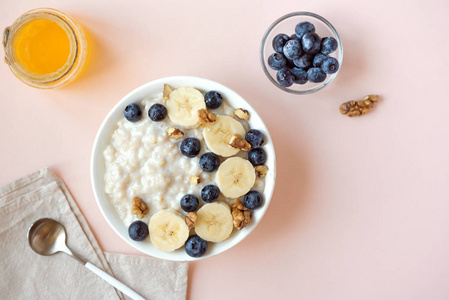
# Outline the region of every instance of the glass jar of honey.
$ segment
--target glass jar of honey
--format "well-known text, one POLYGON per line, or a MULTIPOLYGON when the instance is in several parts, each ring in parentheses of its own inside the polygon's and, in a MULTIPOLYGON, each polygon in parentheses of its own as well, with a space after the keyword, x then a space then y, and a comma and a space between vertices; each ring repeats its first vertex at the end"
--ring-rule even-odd
POLYGON ((38 88, 56 88, 68 84, 78 77, 85 65, 88 51, 86 38, 80 26, 72 19, 61 12, 54 9, 40 8, 28 12, 19 17, 11 26, 6 28, 3 35, 3 44, 5 52, 5 60, 16 77, 30 86, 38 88))

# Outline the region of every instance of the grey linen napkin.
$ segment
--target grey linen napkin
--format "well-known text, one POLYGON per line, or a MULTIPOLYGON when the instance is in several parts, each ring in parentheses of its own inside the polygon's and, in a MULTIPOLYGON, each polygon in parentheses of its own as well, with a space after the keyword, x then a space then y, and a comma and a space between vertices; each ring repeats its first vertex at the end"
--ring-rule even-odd
POLYGON ((161 260, 146 256, 132 256, 102 252, 79 209, 62 181, 48 169, 43 169, 0 188, 0 299, 128 299, 86 268, 62 252, 52 256, 39 256, 28 246, 27 231, 31 224, 38 219, 46 217, 55 219, 65 226, 67 233, 67 244, 76 254, 109 273, 147 299, 186 299, 188 263, 178 263, 161 260))

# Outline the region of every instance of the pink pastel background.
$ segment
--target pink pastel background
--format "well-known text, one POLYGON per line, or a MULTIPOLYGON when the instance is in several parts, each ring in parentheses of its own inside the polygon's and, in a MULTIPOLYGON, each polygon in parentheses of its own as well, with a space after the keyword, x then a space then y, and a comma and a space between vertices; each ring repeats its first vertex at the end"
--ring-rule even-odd
POLYGON ((174 75, 194 75, 215 80, 237 91, 258 111, 268 127, 275 143, 278 175, 274 196, 266 215, 254 232, 238 246, 216 257, 190 264, 188 299, 417 299, 449 300, 449 75, 449 30, 449 1, 364 1, 272 1, 149 1, 89 0, 67 1, 51 0, 3 1, 0 10, 0 25, 3 29, 25 11, 40 7, 52 7, 63 11, 77 19, 85 28, 91 39, 92 59, 84 74, 77 82, 58 90, 39 90, 26 86, 14 77, 5 64, 0 65, 0 123, 2 142, 0 148, 0 186, 47 165, 64 179, 102 247, 105 251, 138 254, 110 229, 96 205, 90 185, 89 166, 92 143, 103 118, 116 102, 137 86, 157 78, 174 75), (344 43, 344 62, 340 73, 330 86, 316 94, 305 96, 290 95, 274 87, 265 76, 259 62, 259 47, 262 36, 268 26, 281 15, 300 10, 311 11, 324 16, 336 27, 344 43), (383 97, 375 111, 361 118, 353 119, 340 115, 338 107, 341 102, 369 94, 378 93, 383 97))

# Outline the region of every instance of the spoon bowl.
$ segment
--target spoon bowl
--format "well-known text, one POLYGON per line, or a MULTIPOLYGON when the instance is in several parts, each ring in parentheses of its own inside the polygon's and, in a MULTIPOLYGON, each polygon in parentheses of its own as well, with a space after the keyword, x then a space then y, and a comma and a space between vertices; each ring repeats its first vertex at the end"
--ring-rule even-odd
POLYGON ((41 255, 49 256, 61 251, 65 250, 66 246, 66 235, 65 228, 58 222, 52 219, 45 218, 37 221, 31 226, 28 232, 28 241, 31 248, 37 253, 41 255))

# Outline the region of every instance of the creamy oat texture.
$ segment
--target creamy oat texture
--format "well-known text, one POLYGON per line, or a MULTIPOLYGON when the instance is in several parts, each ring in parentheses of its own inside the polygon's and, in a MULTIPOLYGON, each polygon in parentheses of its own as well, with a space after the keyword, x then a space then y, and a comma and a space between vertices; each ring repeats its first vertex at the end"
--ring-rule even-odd
MULTIPOLYGON (((139 103, 142 109, 142 119, 135 123, 129 122, 123 117, 118 121, 117 126, 112 135, 111 140, 103 152, 105 163, 105 191, 115 206, 120 217, 127 227, 138 218, 131 213, 132 199, 137 196, 141 198, 149 207, 149 213, 142 219, 147 225, 152 215, 162 209, 170 208, 183 212, 180 206, 180 199, 186 194, 194 194, 203 203, 200 196, 202 187, 209 184, 215 184, 214 179, 215 173, 203 172, 199 166, 199 157, 207 150, 202 133, 203 128, 189 129, 184 129, 174 125, 168 118, 160 122, 154 122, 150 120, 147 114, 150 107, 156 103, 162 103, 162 92, 155 97, 146 99, 139 103), (179 150, 179 145, 185 137, 195 137, 202 143, 202 150, 198 156, 193 158, 184 157, 179 150), (166 131, 170 127, 176 127, 182 130, 185 134, 182 139, 169 138, 166 131), (191 183, 191 176, 200 176, 200 182, 197 186, 191 183)), ((232 116, 234 109, 224 101, 219 109, 212 110, 213 113, 232 116)), ((264 179, 258 178, 253 189, 263 192, 264 186, 264 179)), ((231 203, 235 199, 225 199, 221 194, 219 199, 231 203)), ((240 151, 239 156, 246 158, 247 152, 240 151)), ((245 121, 241 121, 247 131, 249 127, 245 121)))

